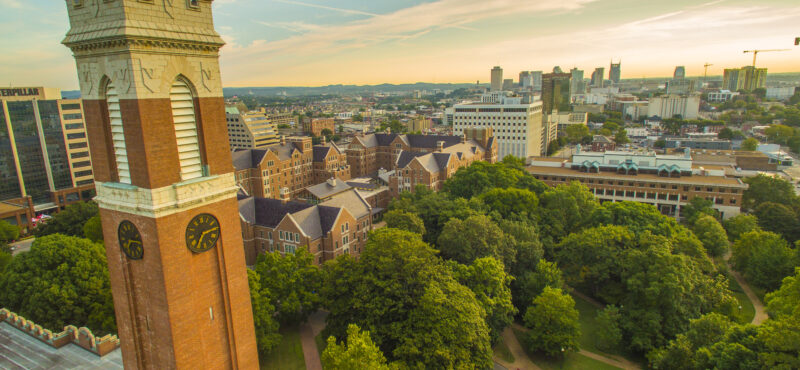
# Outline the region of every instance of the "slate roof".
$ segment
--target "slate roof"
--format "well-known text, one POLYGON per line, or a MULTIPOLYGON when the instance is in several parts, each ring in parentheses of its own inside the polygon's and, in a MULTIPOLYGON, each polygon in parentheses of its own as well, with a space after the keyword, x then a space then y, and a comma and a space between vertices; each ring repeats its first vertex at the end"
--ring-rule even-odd
POLYGON ((342 208, 324 205, 313 205, 294 201, 285 203, 276 199, 249 197, 239 199, 239 214, 246 222, 260 226, 275 228, 288 215, 311 239, 316 239, 330 231, 342 208))
MULTIPOLYGON (((285 215, 295 213, 314 206, 312 205, 299 202, 290 202, 284 203, 280 200, 276 199, 263 198, 253 197, 253 219, 256 225, 274 228, 278 225, 285 215)), ((242 207, 243 201, 240 201, 240 214, 242 214, 242 207)), ((246 206, 245 211, 249 209, 249 206, 246 206)))
POLYGON ((323 162, 325 158, 329 153, 331 149, 331 147, 325 146, 314 146, 313 149, 313 161, 316 162, 323 162))
POLYGON ((5 322, 0 322, 0 369, 123 369, 121 352, 118 348, 102 357, 100 357, 72 343, 58 349, 52 347, 34 338, 5 322))
POLYGON ((457 136, 441 135, 405 135, 407 138, 410 146, 417 148, 436 148, 439 141, 444 141, 444 148, 461 143, 461 137, 457 136))
POLYGON ((403 168, 407 166, 414 158, 422 156, 429 154, 429 153, 402 151, 399 156, 396 163, 398 168, 403 168))
POLYGON ((250 168, 256 168, 261 162, 266 154, 267 151, 262 149, 237 149, 232 152, 232 159, 235 170, 242 170, 250 168))
POLYGON ((328 200, 320 204, 320 205, 347 209, 350 214, 357 219, 369 214, 370 214, 370 207, 354 188, 350 190, 336 195, 328 200))
POLYGON ((347 190, 352 187, 345 182, 346 181, 336 180, 336 186, 331 186, 327 181, 316 185, 311 186, 306 188, 306 190, 317 198, 322 199, 342 192, 347 190))
POLYGON ((324 234, 330 231, 334 225, 336 219, 341 211, 341 208, 318 205, 320 221, 321 228, 324 234))

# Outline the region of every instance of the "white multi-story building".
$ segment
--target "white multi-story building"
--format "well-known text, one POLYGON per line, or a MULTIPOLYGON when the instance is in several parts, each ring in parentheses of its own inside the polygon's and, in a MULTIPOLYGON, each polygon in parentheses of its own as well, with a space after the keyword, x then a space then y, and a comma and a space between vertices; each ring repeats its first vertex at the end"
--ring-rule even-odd
POLYGON ((670 94, 651 98, 648 107, 648 117, 657 116, 661 118, 672 118, 678 116, 684 119, 698 119, 700 100, 700 94, 684 95, 676 95, 670 94))
POLYGON ((259 149, 279 143, 279 139, 275 129, 275 126, 263 112, 254 112, 242 113, 235 107, 226 107, 226 117, 228 132, 229 142, 231 150, 238 149, 259 149))
POLYGON ((766 89, 766 98, 770 99, 781 100, 787 100, 795 94, 795 87, 770 87, 766 89))
POLYGON ((493 94, 482 98, 482 102, 475 102, 458 104, 454 105, 453 126, 453 134, 459 136, 463 135, 464 129, 474 127, 491 127, 498 144, 498 154, 499 158, 511 155, 521 158, 541 155, 545 152, 550 140, 551 136, 543 126, 542 102, 522 103, 522 99, 517 97, 500 96, 493 94))
POLYGON ((717 92, 710 92, 706 95, 709 103, 716 103, 725 102, 734 98, 734 97, 739 95, 739 92, 732 92, 728 90, 721 90, 717 92))

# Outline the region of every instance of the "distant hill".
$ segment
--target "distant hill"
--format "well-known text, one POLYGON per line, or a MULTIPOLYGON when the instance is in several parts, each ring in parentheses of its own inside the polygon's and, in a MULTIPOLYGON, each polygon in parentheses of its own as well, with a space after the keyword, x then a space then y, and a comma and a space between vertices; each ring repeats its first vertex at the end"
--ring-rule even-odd
POLYGON ((224 96, 228 97, 238 95, 275 96, 284 94, 288 96, 318 95, 333 94, 331 95, 387 92, 405 92, 419 90, 432 90, 436 89, 445 90, 455 90, 461 88, 467 88, 474 87, 475 84, 464 83, 460 84, 440 83, 424 83, 420 82, 413 84, 400 84, 396 85, 392 84, 368 85, 332 85, 316 87, 249 87, 223 88, 224 96))

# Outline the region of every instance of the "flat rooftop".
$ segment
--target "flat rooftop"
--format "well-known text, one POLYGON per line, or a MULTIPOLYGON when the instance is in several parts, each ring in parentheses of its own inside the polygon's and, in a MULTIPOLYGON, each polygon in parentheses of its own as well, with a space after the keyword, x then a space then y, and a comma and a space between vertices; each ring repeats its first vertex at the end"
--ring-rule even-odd
POLYGON ((88 351, 72 343, 58 349, 52 347, 36 339, 5 322, 0 322, 0 369, 123 369, 122 362, 121 350, 117 349, 102 357, 88 351))
POLYGON ((537 166, 529 166, 525 168, 530 174, 545 175, 559 175, 575 177, 592 178, 607 180, 610 179, 617 180, 650 182, 692 185, 714 185, 741 188, 744 189, 748 187, 737 179, 719 176, 683 176, 678 178, 663 177, 653 174, 624 175, 611 172, 590 173, 578 171, 568 168, 537 166))

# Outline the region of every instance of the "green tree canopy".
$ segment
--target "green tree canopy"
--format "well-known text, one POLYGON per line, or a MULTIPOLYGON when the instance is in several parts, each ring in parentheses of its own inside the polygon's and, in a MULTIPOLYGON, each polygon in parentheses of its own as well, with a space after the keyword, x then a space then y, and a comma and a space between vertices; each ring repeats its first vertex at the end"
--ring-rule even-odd
POLYGON ((698 197, 694 197, 685 205, 681 207, 681 216, 686 220, 686 224, 690 225, 694 225, 697 219, 705 214, 717 219, 719 218, 719 212, 713 208, 713 204, 711 200, 698 197))
POLYGON ((115 318, 104 246, 85 239, 61 235, 51 235, 35 239, 29 251, 13 258, 0 278, 0 305, 7 308, 44 327, 57 332, 67 325, 86 326, 99 335, 116 332, 115 318))
POLYGON ((504 265, 513 265, 516 260, 516 251, 511 249, 503 232, 489 217, 480 215, 470 217, 465 220, 453 219, 446 224, 438 240, 437 245, 442 257, 466 264, 470 264, 478 258, 492 256, 502 261, 504 265))
POLYGON ((780 316, 800 318, 800 267, 796 267, 794 275, 785 277, 782 282, 780 289, 767 294, 765 300, 770 314, 774 316, 780 316))
POLYGON ((80 202, 68 206, 63 210, 57 213, 45 222, 38 225, 33 232, 36 237, 40 237, 57 233, 71 236, 84 237, 83 228, 87 221, 98 214, 98 208, 96 203, 92 202, 80 202))
POLYGON ((404 210, 393 210, 386 213, 383 218, 389 228, 394 228, 408 231, 422 235, 425 235, 425 227, 424 223, 416 214, 403 211, 404 210))
POLYGON ((746 210, 753 210, 763 203, 768 202, 778 203, 793 208, 797 201, 797 196, 791 183, 778 177, 767 176, 760 173, 760 175, 743 179, 749 186, 743 193, 743 208, 746 210))
POLYGON ((412 368, 487 368, 491 366, 491 353, 489 331, 485 320, 486 314, 472 291, 455 281, 451 271, 436 255, 436 251, 421 240, 418 234, 384 227, 373 232, 359 260, 344 255, 325 265, 324 283, 321 291, 329 311, 325 335, 344 336, 348 324, 355 324, 369 331, 376 344, 390 361, 399 361, 412 368))
POLYGON ((503 263, 492 257, 477 258, 471 265, 463 265, 450 261, 450 265, 457 281, 471 290, 475 295, 479 303, 486 313, 486 322, 489 328, 492 343, 496 343, 502 331, 511 324, 517 311, 513 305, 510 284, 513 278, 505 272, 503 263))
POLYGON ((743 141, 741 145, 741 149, 745 151, 754 151, 758 148, 757 147, 759 144, 758 140, 757 140, 753 138, 748 138, 743 141))
POLYGON ((503 218, 510 219, 525 220, 535 214, 539 203, 538 198, 535 193, 526 189, 506 188, 508 189, 495 188, 478 196, 490 210, 498 212, 503 218))
POLYGON ((539 198, 540 208, 539 206, 540 230, 543 238, 557 242, 570 233, 578 231, 590 225, 593 212, 600 207, 599 203, 589 191, 587 187, 577 182, 573 182, 567 185, 560 185, 541 194, 539 198))
POLYGON ((766 231, 753 231, 742 235, 734 244, 731 261, 735 269, 743 273, 749 282, 757 286, 770 290, 777 289, 784 277, 788 276, 793 272, 796 265, 797 254, 780 235, 766 231))
POLYGON ((346 343, 338 344, 335 337, 331 336, 327 338, 327 346, 323 352, 321 360, 325 369, 332 370, 344 370, 365 369, 388 370, 395 367, 389 366, 384 355, 371 339, 368 331, 361 331, 359 326, 350 324, 347 329, 347 336, 346 343))
POLYGON ((566 136, 568 141, 572 144, 582 143, 581 142, 583 138, 590 135, 589 129, 586 125, 580 124, 572 125, 567 126, 566 131, 566 136))
POLYGON ((774 232, 781 235, 788 241, 793 242, 798 239, 798 234, 800 234, 800 224, 794 211, 788 207, 778 203, 770 202, 763 202, 753 210, 753 214, 757 217, 759 226, 764 230, 774 232))
POLYGON ((101 221, 100 216, 96 215, 91 218, 84 224, 83 229, 83 236, 91 241, 96 242, 102 243, 104 240, 101 221))
POLYGON ((254 321, 254 325, 258 349, 260 354, 267 354, 276 346, 280 343, 281 336, 278 332, 279 328, 279 323, 274 319, 275 312, 274 307, 270 302, 270 293, 261 287, 261 278, 257 272, 247 268, 249 288, 254 321))
POLYGON ((559 289, 564 285, 564 281, 561 270, 557 267, 556 263, 551 262, 541 259, 538 263, 535 270, 524 272, 514 283, 514 304, 520 311, 524 311, 533 299, 541 294, 545 287, 557 288, 559 289))
POLYGON ((527 346, 533 352, 543 352, 550 356, 562 356, 566 353, 579 350, 578 340, 581 334, 580 329, 579 314, 575 307, 575 303, 572 297, 557 288, 545 287, 542 293, 533 300, 532 304, 527 310, 524 316, 525 327, 529 328, 527 346))
POLYGON ((390 205, 390 210, 401 210, 405 212, 416 214, 423 221, 426 233, 422 236, 424 240, 429 243, 436 243, 446 223, 454 219, 464 220, 471 216, 482 214, 479 210, 483 206, 481 202, 477 200, 468 200, 460 198, 452 199, 445 193, 441 192, 435 192, 423 187, 418 187, 414 193, 404 193, 398 198, 393 200, 390 205))
POLYGON ((15 240, 19 237, 20 231, 19 226, 13 225, 8 222, 4 220, 0 220, 0 243, 5 243, 10 242, 15 240))
POLYGON ((322 282, 322 274, 320 269, 313 264, 313 256, 303 248, 299 248, 295 254, 287 253, 284 257, 277 253, 266 253, 258 256, 254 269, 258 274, 262 291, 269 292, 270 304, 275 307, 276 317, 281 324, 296 324, 306 321, 309 315, 315 312, 319 308, 320 302, 319 292, 322 282))
POLYGON ((726 232, 720 223, 713 217, 708 215, 704 215, 697 218, 692 228, 696 236, 702 243, 708 253, 712 256, 721 256, 729 249, 729 243, 726 232))
POLYGON ((729 240, 733 242, 739 239, 742 235, 751 231, 759 230, 758 224, 758 220, 755 216, 748 214, 739 214, 739 215, 732 217, 727 220, 723 221, 723 225, 728 235, 729 240))

